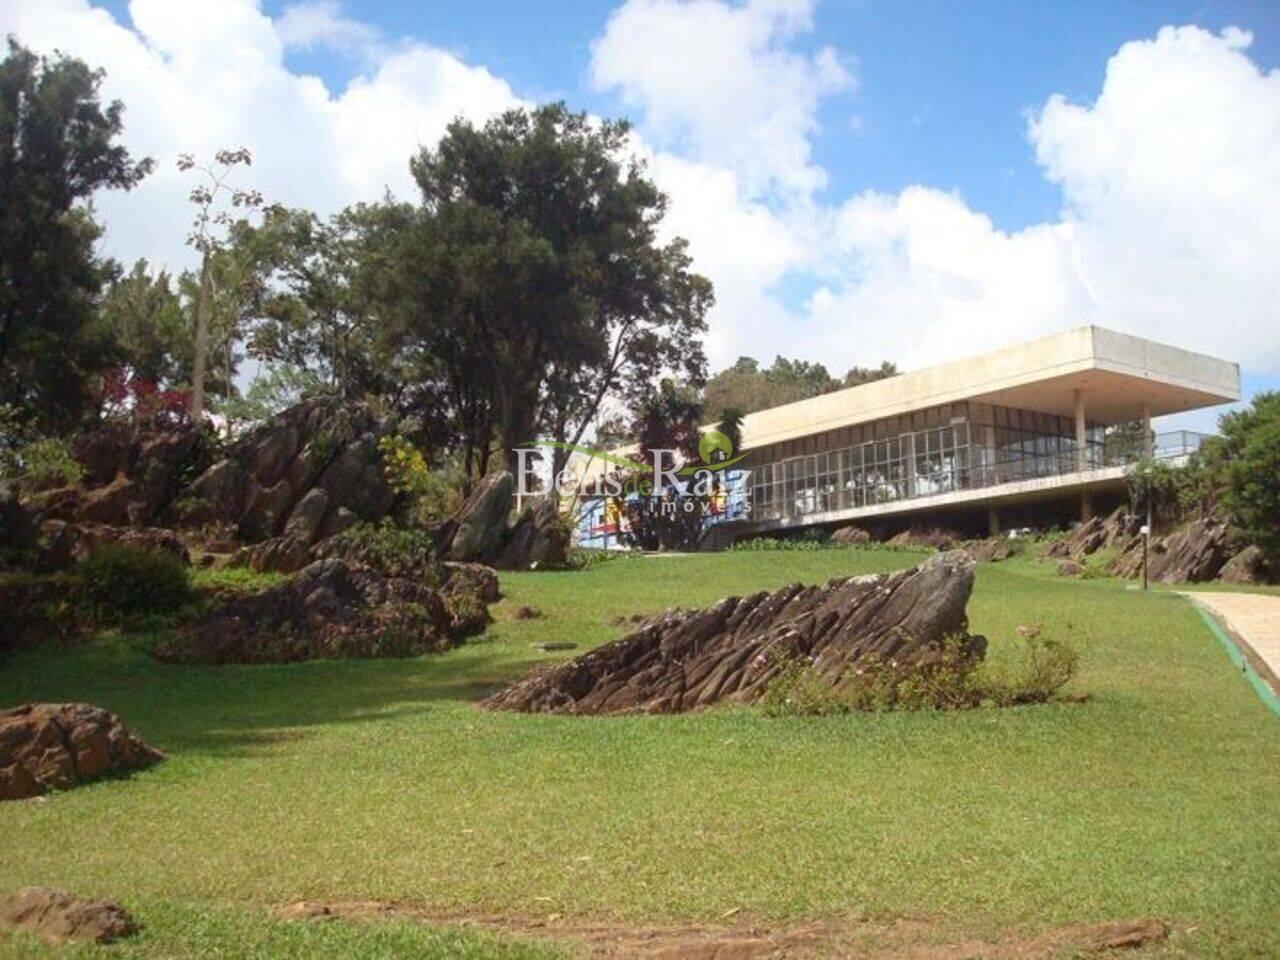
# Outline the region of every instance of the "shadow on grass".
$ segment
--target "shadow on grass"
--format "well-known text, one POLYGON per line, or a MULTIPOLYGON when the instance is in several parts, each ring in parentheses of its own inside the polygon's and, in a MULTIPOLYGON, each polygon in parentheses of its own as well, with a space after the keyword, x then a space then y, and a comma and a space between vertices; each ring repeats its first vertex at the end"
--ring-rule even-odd
POLYGON ((518 640, 501 641, 485 633, 446 653, 406 659, 318 660, 291 664, 206 666, 164 664, 152 658, 148 652, 164 634, 125 634, 106 632, 85 643, 48 645, 7 655, 0 662, 0 709, 28 701, 87 701, 118 714, 130 728, 170 755, 191 754, 215 756, 244 755, 304 737, 306 728, 405 718, 456 703, 475 702, 544 661, 519 649, 518 640))

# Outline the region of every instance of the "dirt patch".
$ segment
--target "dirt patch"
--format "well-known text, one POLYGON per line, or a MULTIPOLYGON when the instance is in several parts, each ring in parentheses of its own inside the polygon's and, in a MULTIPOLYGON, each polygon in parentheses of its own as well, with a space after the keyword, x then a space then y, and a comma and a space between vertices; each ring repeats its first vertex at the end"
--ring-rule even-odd
POLYGON ((284 919, 303 921, 393 919, 411 920, 485 930, 506 935, 558 940, 580 948, 591 960, 763 960, 769 958, 859 957, 874 960, 1045 960, 1064 955, 1097 957, 1114 951, 1141 947, 1168 939, 1169 925, 1155 918, 1057 927, 1037 934, 1007 933, 994 940, 945 940, 937 923, 919 918, 881 921, 837 917, 795 924, 757 923, 748 918, 727 917, 724 924, 636 925, 568 919, 554 912, 542 917, 435 910, 414 905, 369 901, 322 902, 298 901, 276 911, 284 919))

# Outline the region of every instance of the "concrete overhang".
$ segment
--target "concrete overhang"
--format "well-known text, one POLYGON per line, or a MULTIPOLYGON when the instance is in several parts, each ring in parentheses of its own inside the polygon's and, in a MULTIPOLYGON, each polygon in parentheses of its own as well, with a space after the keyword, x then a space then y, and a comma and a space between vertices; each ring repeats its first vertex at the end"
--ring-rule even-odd
POLYGON ((943 404, 968 400, 1068 416, 1074 413, 1075 390, 1081 390, 1088 420, 1105 424, 1138 419, 1146 402, 1153 417, 1236 401, 1240 398, 1239 367, 1234 363, 1095 326, 1085 326, 983 354, 749 414, 742 425, 744 447, 750 449, 943 404))

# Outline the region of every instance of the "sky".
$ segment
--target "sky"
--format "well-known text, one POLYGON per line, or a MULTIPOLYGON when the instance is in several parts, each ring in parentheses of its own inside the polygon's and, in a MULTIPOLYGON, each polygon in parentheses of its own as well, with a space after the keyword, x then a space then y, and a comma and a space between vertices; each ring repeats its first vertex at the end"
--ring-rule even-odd
MULTIPOLYGON (((597 116, 630 118, 633 149, 671 199, 664 231, 689 239, 696 268, 716 283, 707 347, 714 368, 749 354, 767 361, 777 354, 821 361, 834 373, 888 359, 907 370, 1091 322, 1240 361, 1245 394, 1280 387, 1280 6, 1261 2, 898 2, 894 0, 656 0, 525 2, 166 0, 2 0, 0 28, 42 53, 59 49, 107 70, 104 92, 125 102, 125 142, 135 154, 155 157, 158 171, 131 194, 104 194, 96 200, 109 255, 181 268, 190 183, 174 166, 178 154, 246 144, 255 162, 242 181, 274 200, 327 213, 390 193, 413 199, 408 157, 435 142, 455 115, 479 121, 511 106, 558 100, 597 116)), ((1174 417, 1161 426, 1211 429, 1216 412, 1174 417)))

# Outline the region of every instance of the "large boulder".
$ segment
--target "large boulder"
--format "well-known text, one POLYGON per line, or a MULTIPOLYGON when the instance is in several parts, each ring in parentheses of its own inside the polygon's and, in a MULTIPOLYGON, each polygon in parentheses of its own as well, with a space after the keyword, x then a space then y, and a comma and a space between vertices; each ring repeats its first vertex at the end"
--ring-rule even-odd
POLYGON ((65 789, 108 774, 147 766, 163 759, 163 755, 129 732, 117 716, 86 703, 33 703, 0 712, 0 799, 18 799, 37 795, 53 789, 65 789))
POLYGON ((1274 573, 1264 552, 1257 545, 1249 545, 1228 560, 1219 573, 1219 579, 1224 582, 1248 584, 1267 584, 1273 581, 1274 573))
POLYGON ((0 899, 0 931, 35 934, 54 946, 68 942, 109 943, 136 931, 138 927, 132 917, 123 907, 111 901, 85 898, 47 887, 24 887, 0 899))
POLYGON ((492 560, 502 548, 507 528, 507 520, 511 510, 514 487, 514 480, 510 472, 502 471, 483 477, 463 504, 456 517, 456 527, 447 551, 448 559, 460 561, 479 561, 492 560))
MULTIPOLYGON (((815 674, 838 689, 868 654, 905 664, 931 654, 943 638, 967 635, 966 604, 972 589, 974 565, 963 553, 940 554, 917 567, 889 574, 832 580, 823 586, 791 585, 776 591, 729 598, 695 612, 673 612, 644 622, 634 633, 570 661, 536 673, 492 695, 483 704, 494 709, 577 714, 666 713, 685 711, 725 701, 748 703, 758 699, 781 668, 796 657, 812 663, 815 674)), ((974 637, 971 648, 981 652, 986 643, 974 637)))
POLYGON ((444 576, 432 583, 389 575, 335 556, 311 563, 282 584, 259 593, 233 598, 183 629, 157 649, 156 656, 170 662, 217 664, 285 662, 326 658, 377 657, 406 657, 444 650, 458 640, 488 610, 482 599, 469 606, 466 618, 458 616, 444 576))
POLYGON ((519 569, 563 566, 568 560, 571 537, 556 499, 550 496, 539 496, 533 504, 525 509, 513 527, 505 533, 505 544, 497 558, 497 565, 506 569, 519 569))

